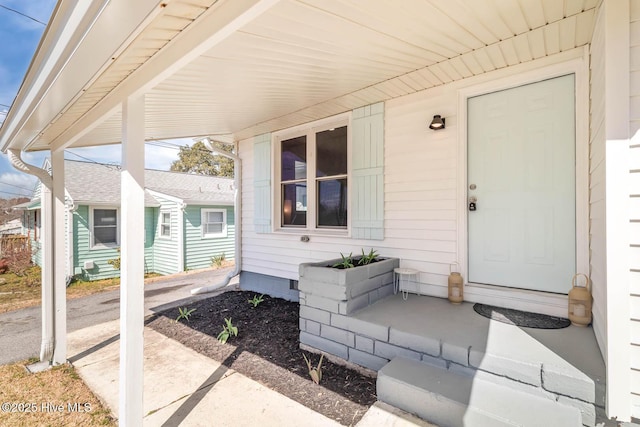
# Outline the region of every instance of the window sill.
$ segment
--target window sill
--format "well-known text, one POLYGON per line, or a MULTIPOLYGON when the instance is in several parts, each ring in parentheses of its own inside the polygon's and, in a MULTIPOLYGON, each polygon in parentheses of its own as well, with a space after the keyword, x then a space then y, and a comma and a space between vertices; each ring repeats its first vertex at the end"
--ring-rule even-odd
POLYGON ((219 239, 226 238, 229 236, 225 235, 207 235, 205 236, 201 236, 201 240, 219 239))
POLYGON ((346 229, 315 229, 293 228, 285 228, 281 227, 274 230, 274 234, 292 235, 301 236, 308 235, 312 236, 316 236, 339 237, 346 238, 350 237, 350 230, 346 229))
POLYGON ((118 244, 100 244, 96 245, 90 246, 89 250, 98 250, 113 249, 117 249, 121 246, 118 244))

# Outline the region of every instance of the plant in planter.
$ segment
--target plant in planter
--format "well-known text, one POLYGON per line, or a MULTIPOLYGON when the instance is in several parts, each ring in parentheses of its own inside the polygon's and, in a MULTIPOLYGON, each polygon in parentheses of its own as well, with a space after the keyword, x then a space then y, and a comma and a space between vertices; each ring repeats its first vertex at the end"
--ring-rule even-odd
POLYGON ((371 247, 369 254, 365 255, 364 250, 363 248, 362 251, 362 255, 359 261, 358 260, 358 265, 367 265, 377 261, 378 259, 378 255, 376 251, 372 248, 371 247))
POLYGON ((341 253, 340 253, 342 260, 332 265, 333 268, 338 268, 342 269, 349 268, 353 268, 354 266, 352 257, 352 253, 350 253, 348 257, 346 257, 341 253))
POLYGON ((338 314, 347 315, 393 293, 393 270, 399 266, 399 260, 395 258, 385 258, 378 255, 377 251, 371 248, 368 254, 362 249, 362 255, 355 256, 351 253, 347 256, 341 253, 341 258, 328 261, 301 264, 299 272, 300 279, 298 284, 301 295, 308 296, 303 304, 315 308, 324 310, 338 314))
POLYGON ((342 259, 339 261, 331 265, 334 268, 342 269, 353 268, 357 266, 367 265, 379 261, 379 256, 375 250, 371 248, 369 253, 365 255, 364 249, 362 249, 362 255, 354 258, 352 252, 347 256, 341 253, 340 254, 342 259))

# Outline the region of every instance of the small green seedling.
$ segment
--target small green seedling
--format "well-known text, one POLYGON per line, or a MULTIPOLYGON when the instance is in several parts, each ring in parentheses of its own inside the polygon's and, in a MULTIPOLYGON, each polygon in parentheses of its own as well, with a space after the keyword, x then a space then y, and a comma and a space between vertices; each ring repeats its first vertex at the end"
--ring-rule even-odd
POLYGON ((177 322, 181 320, 181 319, 185 319, 190 322, 190 317, 192 313, 197 310, 195 308, 189 309, 186 307, 179 307, 179 314, 176 319, 175 321, 177 322))
POLYGON ((232 324, 232 318, 225 318, 225 324, 221 333, 217 336, 218 341, 224 344, 232 336, 236 337, 238 334, 238 328, 232 324))
POLYGON ((314 383, 319 384, 322 378, 322 370, 321 366, 323 361, 323 356, 322 354, 318 363, 317 367, 312 367, 311 364, 310 360, 308 359, 304 353, 303 352, 303 357, 307 365, 309 374, 314 383))
POLYGON ((342 260, 334 264, 333 267, 337 267, 345 269, 348 268, 354 268, 354 266, 352 258, 352 253, 348 254, 350 255, 346 257, 341 253, 340 253, 342 260))
POLYGON ((362 249, 362 256, 359 261, 357 265, 367 265, 374 261, 378 256, 378 255, 375 250, 371 249, 369 253, 370 254, 365 254, 364 249, 362 249))
POLYGON ((224 253, 221 253, 223 254, 213 256, 211 259, 212 261, 212 265, 213 265, 219 268, 222 267, 223 264, 226 258, 224 253))
POLYGON ((262 294, 258 297, 257 295, 254 295, 253 299, 249 299, 248 301, 252 306, 252 308, 256 308, 258 305, 264 301, 264 294, 262 294))

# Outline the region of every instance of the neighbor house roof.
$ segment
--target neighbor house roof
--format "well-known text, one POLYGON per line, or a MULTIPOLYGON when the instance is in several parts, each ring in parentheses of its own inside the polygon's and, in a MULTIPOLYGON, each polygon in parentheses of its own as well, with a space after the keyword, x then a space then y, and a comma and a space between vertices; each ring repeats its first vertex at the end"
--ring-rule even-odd
POLYGON ((145 187, 150 190, 178 198, 182 200, 187 204, 233 204, 234 197, 233 180, 228 178, 223 178, 183 173, 169 172, 154 170, 146 170, 145 175, 145 187))
POLYGON ((16 205, 15 205, 11 208, 18 210, 27 210, 40 209, 41 204, 39 199, 35 199, 16 205))
MULTIPOLYGON (((166 171, 150 170, 145 170, 145 187, 149 190, 179 199, 188 204, 226 205, 233 204, 234 191, 232 187, 233 179, 166 171)), ((75 204, 87 204, 120 205, 121 193, 120 167, 116 165, 65 160, 65 188, 75 204)), ((159 202, 149 192, 145 192, 145 206, 160 206, 159 202)))

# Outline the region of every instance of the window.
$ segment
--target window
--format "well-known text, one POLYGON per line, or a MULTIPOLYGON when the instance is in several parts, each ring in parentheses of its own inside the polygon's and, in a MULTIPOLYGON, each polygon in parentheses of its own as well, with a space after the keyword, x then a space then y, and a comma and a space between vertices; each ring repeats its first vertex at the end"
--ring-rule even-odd
POLYGON ((277 140, 276 150, 279 161, 279 176, 280 224, 281 228, 322 229, 346 229, 348 222, 348 128, 345 122, 338 124, 315 128, 277 140))
POLYGON ((226 210, 222 209, 202 209, 201 213, 202 219, 202 238, 208 238, 227 237, 226 210))
POLYGON ((171 236, 171 213, 169 212, 161 212, 160 225, 160 237, 170 238, 171 236))
POLYGON ((110 246, 117 246, 119 238, 118 227, 118 210, 111 208, 91 208, 90 216, 91 226, 91 247, 110 246))

